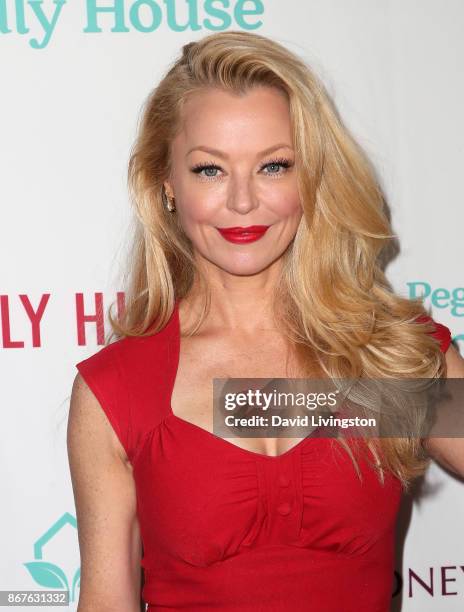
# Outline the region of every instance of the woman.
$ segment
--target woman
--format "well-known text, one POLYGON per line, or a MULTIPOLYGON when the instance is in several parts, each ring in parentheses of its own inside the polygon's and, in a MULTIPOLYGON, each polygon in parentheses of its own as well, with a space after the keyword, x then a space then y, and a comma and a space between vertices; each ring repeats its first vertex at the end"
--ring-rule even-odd
MULTIPOLYGON (((394 526, 402 490, 427 467, 427 458, 418 438, 366 440, 367 454, 353 452, 334 438, 221 438, 212 432, 212 378, 423 377, 464 376, 464 361, 450 344, 449 329, 429 319, 422 304, 393 294, 378 264, 379 256, 391 235, 380 190, 370 165, 338 117, 321 84, 305 64, 279 44, 256 34, 228 31, 189 44, 148 99, 129 167, 129 182, 138 224, 130 261, 131 280, 124 317, 111 321, 117 339, 80 363, 73 388, 68 433, 68 447, 77 514, 82 565, 79 611, 138 611, 143 566, 143 598, 150 610, 333 611, 388 611, 392 591, 394 526)), ((424 443, 447 467, 464 474, 462 441, 434 439, 424 443)))

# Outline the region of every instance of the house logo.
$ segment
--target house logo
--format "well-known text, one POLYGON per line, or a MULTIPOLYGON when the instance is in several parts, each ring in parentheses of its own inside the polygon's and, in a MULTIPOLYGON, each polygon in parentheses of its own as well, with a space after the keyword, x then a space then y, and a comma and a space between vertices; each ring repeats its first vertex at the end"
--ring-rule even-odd
POLYGON ((61 530, 68 525, 77 530, 77 522, 74 516, 66 512, 34 543, 34 560, 24 563, 32 578, 37 585, 50 589, 55 589, 64 590, 69 592, 69 602, 75 601, 76 591, 80 586, 80 567, 78 567, 72 576, 67 576, 58 564, 46 559, 45 553, 47 545, 53 538, 57 537, 61 530))

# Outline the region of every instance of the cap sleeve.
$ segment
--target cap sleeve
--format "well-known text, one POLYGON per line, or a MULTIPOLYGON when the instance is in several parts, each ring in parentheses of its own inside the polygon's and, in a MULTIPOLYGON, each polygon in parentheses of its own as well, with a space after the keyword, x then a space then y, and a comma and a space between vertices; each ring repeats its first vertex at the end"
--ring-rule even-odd
POLYGON ((420 323, 424 323, 429 322, 433 323, 435 330, 429 333, 440 342, 441 351, 444 353, 448 350, 452 340, 451 332, 449 328, 443 324, 436 321, 431 317, 427 315, 422 315, 418 317, 417 316, 416 321, 420 323))
POLYGON ((130 445, 130 419, 129 404, 127 400, 127 394, 121 380, 121 368, 118 356, 118 342, 105 346, 89 357, 79 362, 75 366, 97 399, 130 460, 132 455, 130 445))

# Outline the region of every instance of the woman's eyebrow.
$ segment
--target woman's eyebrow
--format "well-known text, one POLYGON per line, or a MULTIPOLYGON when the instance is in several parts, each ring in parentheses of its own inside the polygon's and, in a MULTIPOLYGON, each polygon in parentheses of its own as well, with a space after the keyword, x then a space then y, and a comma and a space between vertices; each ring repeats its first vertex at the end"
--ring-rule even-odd
MULTIPOLYGON (((186 156, 187 156, 192 152, 196 150, 205 152, 216 156, 224 159, 228 159, 228 155, 225 153, 217 149, 201 145, 192 148, 187 151, 186 156)), ((293 150, 293 148, 291 145, 284 143, 279 143, 257 153, 256 157, 260 157, 271 153, 279 149, 283 148, 287 148, 293 150)))

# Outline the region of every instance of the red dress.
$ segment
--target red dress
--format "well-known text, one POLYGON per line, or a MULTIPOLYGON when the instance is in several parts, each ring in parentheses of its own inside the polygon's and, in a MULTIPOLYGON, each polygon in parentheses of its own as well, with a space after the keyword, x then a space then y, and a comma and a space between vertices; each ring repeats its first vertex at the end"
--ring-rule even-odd
MULTIPOLYGON (((142 596, 150 611, 215 609, 224 612, 389 612, 393 584, 395 523, 401 496, 401 484, 393 475, 387 475, 383 486, 372 469, 359 458, 363 479, 361 483, 348 455, 332 438, 307 437, 282 455, 273 457, 246 450, 172 414, 170 400, 178 365, 180 341, 178 303, 165 329, 147 338, 122 338, 75 365, 99 401, 130 459, 137 490, 137 510, 143 545, 144 586, 142 596)), ((437 323, 434 334, 445 352, 451 341, 449 329, 437 323)))

